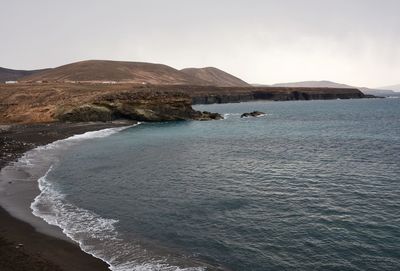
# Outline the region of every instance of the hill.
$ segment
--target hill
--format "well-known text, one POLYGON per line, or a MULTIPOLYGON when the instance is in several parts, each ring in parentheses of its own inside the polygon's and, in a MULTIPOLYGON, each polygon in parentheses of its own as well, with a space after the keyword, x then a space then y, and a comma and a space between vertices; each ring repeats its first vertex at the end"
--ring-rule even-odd
POLYGON ((90 82, 118 82, 138 84, 169 85, 196 85, 231 86, 248 87, 250 85, 240 79, 221 70, 212 67, 199 69, 193 68, 178 70, 166 65, 150 63, 100 60, 88 60, 65 65, 23 77, 22 81, 40 81, 63 82, 69 81, 90 82))
POLYGON ((210 85, 224 87, 249 87, 250 85, 244 81, 234 76, 219 69, 212 67, 208 67, 204 68, 189 68, 183 69, 180 71, 192 77, 205 82, 210 85))
POLYGON ((31 75, 37 73, 45 71, 46 70, 16 70, 4 68, 0 67, 0 82, 11 81, 16 81, 23 77, 31 75))
POLYGON ((22 78, 24 81, 36 81, 40 80, 64 82, 65 81, 97 82, 108 81, 125 82, 141 84, 143 83, 152 84, 202 84, 206 83, 195 79, 173 68, 166 65, 140 62, 110 61, 106 60, 88 60, 65 65, 22 78))
POLYGON ((396 92, 400 92, 400 84, 396 85, 394 85, 382 87, 379 89, 391 90, 396 92))
POLYGON ((376 89, 364 88, 360 88, 361 91, 365 94, 380 96, 386 97, 389 96, 400 96, 400 93, 396 92, 392 90, 384 89, 376 89))
POLYGON ((396 92, 393 91, 388 88, 374 89, 363 87, 356 87, 344 84, 337 83, 330 81, 301 81, 303 82, 284 83, 276 84, 272 86, 279 87, 296 87, 317 88, 356 88, 362 91, 364 94, 382 96, 389 96, 396 95, 396 92))
POLYGON ((329 81, 303 81, 301 82, 282 83, 272 85, 278 87, 310 87, 329 88, 353 88, 355 87, 344 84, 341 84, 329 81))

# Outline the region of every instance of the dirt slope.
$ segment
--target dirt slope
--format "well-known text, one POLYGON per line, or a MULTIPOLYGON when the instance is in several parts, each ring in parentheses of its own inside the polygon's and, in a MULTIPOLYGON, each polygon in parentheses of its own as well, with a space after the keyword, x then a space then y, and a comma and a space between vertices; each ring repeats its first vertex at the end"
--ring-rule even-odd
POLYGON ((23 78, 24 81, 36 81, 40 80, 65 82, 66 81, 79 81, 84 82, 93 81, 97 82, 106 81, 127 82, 140 84, 144 83, 151 84, 193 84, 200 85, 205 83, 200 80, 197 80, 167 65, 139 62, 110 61, 106 60, 88 60, 65 65, 23 78))
POLYGON ((0 84, 1 82, 10 81, 17 81, 21 78, 24 77, 37 73, 45 71, 46 70, 16 70, 4 68, 0 67, 0 84))
POLYGON ((212 67, 208 67, 204 68, 189 68, 183 69, 180 71, 199 80, 205 81, 209 85, 223 87, 249 87, 250 85, 244 81, 230 74, 216 68, 212 67))

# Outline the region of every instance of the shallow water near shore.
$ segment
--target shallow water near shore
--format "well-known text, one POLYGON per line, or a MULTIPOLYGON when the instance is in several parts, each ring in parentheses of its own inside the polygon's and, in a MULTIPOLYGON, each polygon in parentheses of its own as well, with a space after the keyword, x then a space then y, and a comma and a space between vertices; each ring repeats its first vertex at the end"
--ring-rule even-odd
POLYGON ((73 144, 66 148, 39 182, 41 193, 32 204, 33 212, 52 224, 60 226, 68 236, 78 242, 84 250, 108 262, 114 270, 202 270, 207 269, 249 270, 400 270, 400 99, 395 99, 349 100, 286 102, 260 102, 233 104, 195 106, 200 109, 225 114, 225 119, 220 121, 143 124, 106 137, 73 144), (241 113, 254 110, 264 111, 266 115, 256 118, 240 118, 241 113))

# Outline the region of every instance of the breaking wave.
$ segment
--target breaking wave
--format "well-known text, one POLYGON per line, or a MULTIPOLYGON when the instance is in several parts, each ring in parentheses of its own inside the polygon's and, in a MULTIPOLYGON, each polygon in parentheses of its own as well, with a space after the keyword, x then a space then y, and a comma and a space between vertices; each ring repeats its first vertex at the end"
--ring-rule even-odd
POLYGON ((38 147, 24 154, 14 165, 20 167, 34 169, 40 165, 43 173, 43 167, 47 165, 47 171, 44 176, 39 178, 38 182, 40 193, 31 204, 32 213, 36 216, 41 218, 49 224, 57 226, 62 229, 63 233, 72 240, 78 243, 82 250, 102 260, 108 264, 110 269, 114 271, 145 271, 149 270, 176 271, 200 271, 205 269, 201 267, 180 268, 167 263, 165 258, 155 255, 138 245, 126 242, 118 232, 115 227, 119 220, 108 218, 104 218, 93 212, 79 207, 72 204, 66 199, 66 195, 59 192, 52 181, 49 181, 49 174, 52 170, 53 166, 61 152, 76 144, 85 140, 106 137, 129 127, 121 127, 119 128, 113 128, 76 135, 66 139, 56 141, 47 145, 38 147))

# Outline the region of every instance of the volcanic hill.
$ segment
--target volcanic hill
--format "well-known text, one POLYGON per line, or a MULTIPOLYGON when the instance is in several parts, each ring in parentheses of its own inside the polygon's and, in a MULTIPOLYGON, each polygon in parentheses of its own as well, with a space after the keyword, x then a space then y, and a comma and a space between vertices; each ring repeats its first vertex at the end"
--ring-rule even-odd
POLYGON ((164 85, 202 85, 225 86, 249 86, 247 83, 234 76, 215 68, 185 69, 180 71, 169 66, 161 64, 138 62, 115 61, 103 60, 88 60, 65 65, 38 73, 20 78, 23 81, 75 82, 111 82, 141 84, 164 85))
POLYGON ((45 71, 47 69, 35 70, 17 70, 4 68, 0 67, 0 83, 8 81, 16 81, 23 77, 24 77, 45 71))
POLYGON ((208 67, 204 68, 189 68, 183 69, 180 71, 197 79, 208 83, 213 86, 230 87, 248 87, 251 85, 244 81, 234 76, 219 69, 212 67, 208 67))

